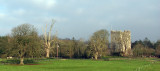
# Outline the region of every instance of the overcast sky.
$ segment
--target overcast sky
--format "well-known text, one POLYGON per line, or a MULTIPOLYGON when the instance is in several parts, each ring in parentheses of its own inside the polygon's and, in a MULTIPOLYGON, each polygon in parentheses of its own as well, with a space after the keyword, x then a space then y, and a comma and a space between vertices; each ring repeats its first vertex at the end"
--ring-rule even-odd
POLYGON ((28 23, 33 25, 37 27, 39 32, 42 33, 42 27, 44 27, 46 23, 51 23, 51 19, 55 19, 56 21, 53 31, 57 31, 60 38, 70 38, 74 37, 78 39, 82 38, 86 40, 96 31, 102 29, 107 29, 108 31, 113 30, 130 30, 132 35, 132 41, 139 40, 139 39, 143 40, 146 37, 153 41, 157 41, 160 37, 160 0, 0 0, 0 35, 6 35, 10 33, 12 28, 17 26, 21 24, 28 23))

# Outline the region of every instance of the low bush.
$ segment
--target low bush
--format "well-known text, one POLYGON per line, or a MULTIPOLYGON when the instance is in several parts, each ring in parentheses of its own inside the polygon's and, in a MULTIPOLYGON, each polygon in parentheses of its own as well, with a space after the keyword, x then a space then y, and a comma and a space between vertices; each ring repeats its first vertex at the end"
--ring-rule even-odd
POLYGON ((37 62, 33 59, 25 59, 24 62, 24 64, 36 64, 37 62))
POLYGON ((1 57, 0 60, 1 61, 2 61, 1 57))
POLYGON ((100 59, 103 59, 105 61, 109 61, 109 57, 103 57, 100 59))
MULTIPOLYGON (((0 63, 5 64, 19 64, 20 62, 20 60, 18 59, 3 59, 5 60, 1 60, 0 63)), ((36 64, 37 62, 33 59, 24 59, 24 64, 36 64)))
POLYGON ((17 64, 21 62, 17 59, 4 59, 0 62, 3 64, 17 64))

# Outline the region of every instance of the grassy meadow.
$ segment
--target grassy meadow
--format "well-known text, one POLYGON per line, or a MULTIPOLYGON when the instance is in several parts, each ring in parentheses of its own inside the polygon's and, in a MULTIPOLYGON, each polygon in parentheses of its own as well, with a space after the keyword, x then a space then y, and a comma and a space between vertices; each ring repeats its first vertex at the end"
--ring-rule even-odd
MULTIPOLYGON (((95 61, 97 60, 85 59, 54 59, 38 60, 38 64, 30 64, 24 65, 20 66, 22 65, 10 64, 0 64, 0 71, 160 71, 160 59, 155 59, 151 58, 141 59, 142 58, 137 59, 121 58, 114 58, 110 59, 110 61, 105 61, 101 60, 95 61)), ((0 61, 2 60, 1 58, 0 61)))

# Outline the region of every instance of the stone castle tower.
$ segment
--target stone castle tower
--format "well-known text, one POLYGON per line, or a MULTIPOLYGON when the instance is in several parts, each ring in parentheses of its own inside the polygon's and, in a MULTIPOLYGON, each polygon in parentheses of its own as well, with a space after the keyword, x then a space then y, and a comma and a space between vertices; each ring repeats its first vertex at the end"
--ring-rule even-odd
POLYGON ((118 53, 122 56, 127 56, 131 55, 131 32, 129 31, 123 31, 125 32, 119 31, 111 31, 111 45, 112 53, 118 53))

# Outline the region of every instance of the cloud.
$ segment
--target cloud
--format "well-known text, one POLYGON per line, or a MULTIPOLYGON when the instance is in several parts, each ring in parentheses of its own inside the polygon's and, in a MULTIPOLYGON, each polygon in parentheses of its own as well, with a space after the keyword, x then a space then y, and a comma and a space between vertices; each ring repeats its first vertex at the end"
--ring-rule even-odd
POLYGON ((58 22, 64 23, 68 21, 69 21, 69 19, 64 17, 54 17, 53 19, 58 22))
POLYGON ((56 0, 31 0, 32 3, 40 8, 47 9, 52 9, 56 4, 56 0))
POLYGON ((14 0, 9 1, 5 0, 1 0, 0 4, 3 6, 5 6, 9 9, 12 10, 21 8, 34 10, 41 9, 46 10, 50 10, 55 7, 57 2, 55 1, 57 0, 22 0, 24 1, 20 0, 16 0, 12 1, 14 0))
POLYGON ((81 15, 84 11, 84 9, 83 8, 79 8, 76 10, 76 14, 81 15))
POLYGON ((0 13, 0 19, 4 18, 6 15, 4 13, 0 13))
MULTIPOLYGON (((72 38, 75 34, 76 38, 89 38, 90 35, 94 32, 100 29, 106 29, 110 30, 112 25, 112 29, 119 30, 131 30, 132 34, 132 36, 137 36, 132 38, 134 40, 143 39, 143 37, 148 37, 154 40, 155 40, 160 37, 156 37, 159 36, 159 31, 156 30, 160 30, 157 26, 160 26, 160 19, 159 21, 160 15, 160 1, 158 0, 151 1, 149 0, 119 0, 121 1, 113 0, 9 0, 0 0, 0 28, 6 27, 6 28, 10 29, 20 24, 27 23, 32 24, 39 27, 41 32, 41 28, 43 25, 47 23, 51 23, 51 19, 56 19, 55 30, 57 30, 60 35, 59 36, 63 38, 66 37, 70 37, 72 38), (154 34, 152 35, 148 35, 149 34, 154 34)), ((7 33, 9 32, 4 32, 7 33)))
POLYGON ((22 16, 26 14, 26 11, 23 9, 19 9, 17 10, 13 10, 13 14, 16 15, 22 16))

